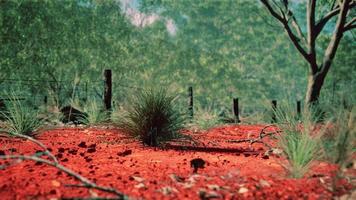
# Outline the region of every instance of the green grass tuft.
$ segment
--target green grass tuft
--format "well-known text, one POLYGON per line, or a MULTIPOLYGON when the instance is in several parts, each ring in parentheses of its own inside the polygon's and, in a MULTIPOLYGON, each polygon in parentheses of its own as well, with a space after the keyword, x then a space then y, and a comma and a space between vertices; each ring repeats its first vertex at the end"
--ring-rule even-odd
POLYGON ((198 107, 198 109, 195 109, 193 121, 189 124, 190 127, 194 129, 207 130, 216 126, 224 123, 222 117, 219 116, 219 112, 216 110, 212 109, 212 107, 202 108, 204 107, 198 107))
POLYGON ((11 134, 15 134, 32 135, 36 129, 37 129, 42 125, 42 121, 38 117, 38 111, 37 111, 30 107, 25 105, 18 100, 14 95, 9 95, 9 97, 10 101, 8 102, 6 106, 7 108, 7 112, 1 112, 1 115, 3 115, 5 119, 4 130, 9 133, 11 134))
POLYGON ((150 89, 141 92, 132 100, 132 104, 128 110, 126 115, 121 125, 127 132, 135 136, 138 136, 143 143, 150 146, 156 146, 162 143, 170 140, 175 139, 180 137, 179 130, 183 128, 184 122, 184 118, 177 110, 175 106, 174 97, 168 95, 165 89, 160 89, 158 90, 150 89))
POLYGON ((304 109, 303 113, 299 116, 292 111, 292 107, 288 105, 284 105, 286 106, 281 106, 275 111, 278 122, 279 127, 282 129, 282 133, 278 137, 278 145, 284 152, 288 161, 288 166, 285 166, 291 177, 296 178, 300 178, 304 176, 309 170, 313 162, 321 157, 321 142, 320 138, 324 130, 323 128, 315 129, 316 122, 318 118, 311 109, 304 109))
POLYGON ((326 133, 322 138, 325 155, 326 160, 327 160, 340 165, 341 167, 345 167, 345 166, 351 159, 352 154, 355 152, 356 146, 355 140, 356 136, 356 127, 355 123, 356 119, 356 107, 350 110, 339 108, 334 117, 330 127, 326 133))
POLYGON ((95 125, 108 121, 109 117, 109 114, 105 111, 104 110, 103 106, 100 106, 100 105, 97 101, 92 99, 93 100, 89 100, 84 104, 80 110, 80 111, 84 113, 83 116, 80 117, 79 122, 88 125, 95 125))

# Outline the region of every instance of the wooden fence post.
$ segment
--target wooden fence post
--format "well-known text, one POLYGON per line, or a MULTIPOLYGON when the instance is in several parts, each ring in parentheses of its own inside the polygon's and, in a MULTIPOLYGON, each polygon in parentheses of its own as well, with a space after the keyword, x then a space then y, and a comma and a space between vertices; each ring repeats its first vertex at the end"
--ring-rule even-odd
POLYGON ((299 119, 301 115, 301 101, 298 100, 297 103, 297 115, 299 119))
POLYGON ((110 69, 106 69, 104 72, 104 85, 105 83, 104 90, 104 101, 105 109, 108 111, 110 111, 112 107, 112 71, 110 69))
POLYGON ((191 85, 188 89, 189 101, 188 109, 189 111, 190 116, 193 120, 194 113, 193 106, 193 88, 191 85))
POLYGON ((239 118, 239 99, 237 98, 233 98, 233 110, 235 118, 235 123, 239 123, 241 122, 239 118))
POLYGON ((277 100, 272 100, 272 123, 276 123, 277 121, 276 116, 276 112, 275 114, 277 107, 277 100))
POLYGON ((46 107, 48 102, 48 97, 46 96, 44 96, 44 103, 46 107))
POLYGON ((85 92, 84 101, 87 102, 88 98, 88 82, 85 82, 84 88, 85 86, 84 90, 85 88, 85 92))

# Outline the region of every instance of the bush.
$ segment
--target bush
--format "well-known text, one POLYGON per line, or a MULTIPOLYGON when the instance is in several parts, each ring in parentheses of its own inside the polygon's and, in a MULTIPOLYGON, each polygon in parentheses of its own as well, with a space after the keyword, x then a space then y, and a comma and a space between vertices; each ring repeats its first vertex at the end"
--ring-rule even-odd
POLYGON ((345 165, 351 158, 352 154, 356 148, 355 140, 356 132, 355 120, 356 114, 356 108, 354 108, 350 111, 339 108, 339 110, 334 117, 332 125, 327 132, 322 138, 323 145, 325 154, 325 157, 327 160, 340 165, 341 167, 345 167, 345 165))
POLYGON ((303 177, 306 172, 310 169, 312 162, 321 157, 321 147, 320 137, 324 131, 323 128, 316 129, 315 127, 317 118, 314 112, 309 109, 304 109, 304 110, 300 117, 296 115, 296 113, 292 112, 292 107, 287 105, 288 106, 280 106, 275 112, 278 122, 279 127, 281 128, 282 132, 278 137, 278 145, 284 152, 288 161, 288 165, 286 168, 290 174, 294 178, 299 178, 303 177))
POLYGON ((93 125, 105 122, 106 121, 109 119, 109 114, 105 111, 104 110, 103 106, 99 106, 99 105, 96 100, 91 100, 87 102, 84 105, 82 110, 84 114, 79 118, 79 122, 88 125, 93 125))
POLYGON ((184 123, 184 119, 180 113, 179 113, 174 105, 174 97, 167 95, 166 90, 160 89, 158 90, 150 89, 145 91, 140 92, 132 101, 132 107, 131 105, 127 112, 127 115, 121 125, 127 132, 133 135, 138 136, 143 143, 150 146, 156 146, 163 142, 165 142, 177 138, 181 136, 178 131, 182 128, 184 123))
POLYGON ((5 119, 4 130, 9 133, 11 134, 15 134, 32 135, 35 130, 39 128, 42 124, 42 119, 41 121, 38 117, 38 112, 30 107, 25 105, 18 100, 14 95, 10 95, 10 100, 8 104, 7 102, 6 108, 7 106, 7 111, 5 112, 1 112, 1 115, 3 115, 5 119))
POLYGON ((222 117, 219 116, 219 112, 216 110, 212 109, 212 107, 202 108, 204 107, 198 107, 198 109, 196 109, 194 113, 194 117, 190 125, 191 127, 195 129, 195 128, 205 130, 207 130, 211 128, 220 124, 223 124, 223 120, 222 117))

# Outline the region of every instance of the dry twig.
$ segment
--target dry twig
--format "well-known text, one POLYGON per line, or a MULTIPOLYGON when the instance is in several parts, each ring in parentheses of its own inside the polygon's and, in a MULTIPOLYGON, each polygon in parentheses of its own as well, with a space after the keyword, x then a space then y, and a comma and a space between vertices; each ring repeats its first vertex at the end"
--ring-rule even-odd
MULTIPOLYGON (((66 186, 79 187, 84 187, 90 189, 95 189, 112 194, 116 195, 116 198, 105 198, 97 197, 94 199, 116 199, 118 200, 129 199, 129 197, 115 189, 110 187, 106 187, 98 185, 68 168, 60 164, 54 155, 48 151, 47 147, 42 143, 35 139, 29 136, 16 134, 13 134, 14 136, 22 138, 29 140, 34 143, 41 147, 45 150, 44 153, 50 157, 52 161, 38 157, 36 154, 32 156, 24 155, 0 155, 0 159, 8 159, 17 160, 11 164, 16 164, 21 162, 25 160, 30 160, 46 164, 50 166, 52 166, 65 173, 75 178, 81 182, 83 184, 79 185, 68 185, 66 186)), ((11 165, 0 165, 0 169, 5 169, 5 168, 10 166, 11 165)), ((79 199, 81 198, 76 198, 79 199)))
POLYGON ((258 137, 254 138, 247 138, 236 140, 228 140, 228 142, 235 143, 243 143, 245 142, 250 143, 250 146, 255 143, 261 143, 267 147, 268 147, 269 150, 267 151, 272 151, 273 148, 270 145, 263 141, 263 138, 268 136, 272 136, 276 134, 276 133, 280 133, 282 131, 266 132, 267 127, 268 128, 271 127, 275 127, 275 125, 268 125, 261 129, 261 130, 258 137))

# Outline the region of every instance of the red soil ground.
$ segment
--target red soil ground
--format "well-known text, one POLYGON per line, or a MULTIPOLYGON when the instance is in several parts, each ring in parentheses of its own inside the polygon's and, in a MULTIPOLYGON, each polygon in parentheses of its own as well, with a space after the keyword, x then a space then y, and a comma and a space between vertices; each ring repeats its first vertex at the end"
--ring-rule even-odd
MULTIPOLYGON (((44 131, 38 135, 37 139, 45 144, 59 160, 61 164, 77 172, 101 185, 113 187, 133 198, 154 199, 207 199, 211 198, 220 199, 328 199, 348 193, 353 189, 350 183, 344 179, 337 180, 333 178, 338 167, 327 163, 316 163, 311 172, 301 179, 290 179, 281 164, 286 164, 286 160, 276 154, 263 159, 263 154, 266 149, 262 144, 253 144, 251 148, 247 143, 230 143, 226 141, 250 137, 257 137, 263 126, 254 126, 242 125, 215 128, 205 132, 194 133, 187 131, 185 132, 199 142, 198 146, 192 144, 188 141, 173 143, 163 148, 154 148, 146 147, 136 140, 115 129, 73 128, 67 128, 44 131), (193 170, 190 165, 190 159, 201 158, 206 161, 205 169, 199 169, 198 174, 193 174, 193 170), (85 142, 87 147, 82 147, 81 142, 85 142)), ((76 180, 59 171, 53 167, 31 161, 25 161, 0 171, 0 199, 52 199, 82 197, 89 197, 94 194, 111 196, 104 193, 83 188, 69 188, 64 186, 68 184, 79 184, 76 180)), ((30 155, 41 149, 29 141, 19 139, 0 137, 0 153, 7 155, 14 154, 23 154, 30 155)), ((265 137, 267 143, 274 145, 275 141, 265 137)), ((6 162, 0 161, 0 165, 6 162)), ((273 131, 272 127, 269 131, 273 131)))

